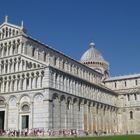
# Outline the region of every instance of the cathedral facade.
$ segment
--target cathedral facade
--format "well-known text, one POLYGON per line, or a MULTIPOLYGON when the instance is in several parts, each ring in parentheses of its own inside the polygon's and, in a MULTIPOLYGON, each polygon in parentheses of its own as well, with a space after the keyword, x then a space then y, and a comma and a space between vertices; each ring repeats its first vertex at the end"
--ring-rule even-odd
POLYGON ((23 26, 24 25, 19 26, 9 23, 7 17, 4 23, 0 25, 0 129, 6 130, 11 129, 16 130, 40 128, 44 129, 45 133, 49 129, 57 130, 68 129, 72 129, 92 131, 105 131, 108 133, 116 132, 121 133, 129 132, 140 133, 140 91, 139 93, 140 85, 140 74, 131 75, 119 77, 109 77, 109 64, 95 47, 95 43, 90 43, 88 50, 84 53, 79 62, 58 51, 34 39, 27 34, 23 26))

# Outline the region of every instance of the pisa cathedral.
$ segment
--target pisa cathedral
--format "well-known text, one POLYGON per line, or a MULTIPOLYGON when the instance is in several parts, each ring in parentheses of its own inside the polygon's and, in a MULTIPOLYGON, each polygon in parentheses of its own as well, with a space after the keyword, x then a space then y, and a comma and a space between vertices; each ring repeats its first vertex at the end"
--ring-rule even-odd
POLYGON ((125 76, 111 77, 109 75, 109 63, 105 60, 101 54, 96 48, 94 43, 90 43, 86 52, 82 55, 81 59, 77 61, 29 36, 23 26, 23 24, 20 26, 15 25, 8 22, 8 18, 6 16, 4 23, 0 25, 0 129, 6 130, 11 129, 17 130, 39 128, 43 128, 45 132, 49 129, 59 130, 62 129, 73 129, 93 131, 105 131, 108 133, 114 132, 123 133, 130 132, 139 133, 140 131, 140 74, 129 75, 125 76))

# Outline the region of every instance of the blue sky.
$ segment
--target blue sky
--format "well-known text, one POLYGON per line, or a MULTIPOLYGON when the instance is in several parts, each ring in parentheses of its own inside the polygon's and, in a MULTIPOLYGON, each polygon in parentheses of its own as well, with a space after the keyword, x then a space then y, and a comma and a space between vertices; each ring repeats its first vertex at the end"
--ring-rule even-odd
POLYGON ((140 72, 140 0, 0 0, 0 23, 3 23, 5 14, 9 16, 9 22, 20 25, 22 19, 29 35, 45 43, 77 60, 79 60, 81 56, 88 48, 88 44, 92 41, 94 41, 98 50, 102 53, 104 57, 110 64, 110 72, 112 76, 117 75, 123 75, 136 73, 140 72))

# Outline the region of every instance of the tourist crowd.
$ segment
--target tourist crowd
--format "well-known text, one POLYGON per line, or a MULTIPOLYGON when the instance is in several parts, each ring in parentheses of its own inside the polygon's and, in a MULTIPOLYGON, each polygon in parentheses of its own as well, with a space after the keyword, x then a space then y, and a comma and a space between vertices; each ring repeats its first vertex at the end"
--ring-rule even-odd
POLYGON ((28 129, 30 130, 26 129, 25 129, 21 131, 17 130, 13 130, 9 129, 10 130, 3 130, 5 131, 1 130, 0 131, 0 136, 10 136, 8 137, 13 136, 17 136, 15 137, 24 136, 22 137, 27 136, 32 136, 30 137, 35 136, 44 136, 44 129, 38 128, 36 129, 28 129))
MULTIPOLYGON (((75 137, 80 136, 98 136, 107 135, 107 133, 104 131, 94 131, 94 132, 82 130, 71 129, 55 130, 51 129, 53 130, 50 129, 46 132, 48 133, 45 133, 43 128, 38 128, 34 129, 25 129, 21 131, 17 130, 9 130, 11 129, 4 131, 0 130, 0 136, 17 137, 25 137, 27 136, 34 137, 38 136, 43 137, 45 134, 45 136, 54 137, 58 137, 73 136, 75 137)), ((116 133, 110 133, 112 134, 108 134, 110 135, 114 134, 116 133)))

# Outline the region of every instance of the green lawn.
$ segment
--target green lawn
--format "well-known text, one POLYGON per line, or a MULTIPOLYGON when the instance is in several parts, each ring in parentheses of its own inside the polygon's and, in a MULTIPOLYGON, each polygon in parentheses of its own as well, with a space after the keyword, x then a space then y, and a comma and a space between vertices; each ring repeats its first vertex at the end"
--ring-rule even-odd
POLYGON ((40 140, 38 139, 42 140, 40 139, 45 140, 140 140, 140 135, 130 135, 128 136, 112 136, 98 137, 87 137, 73 138, 5 138, 1 137, 0 140, 14 140, 12 139, 19 140, 28 140, 26 139, 33 140, 38 140, 36 139, 40 140))

